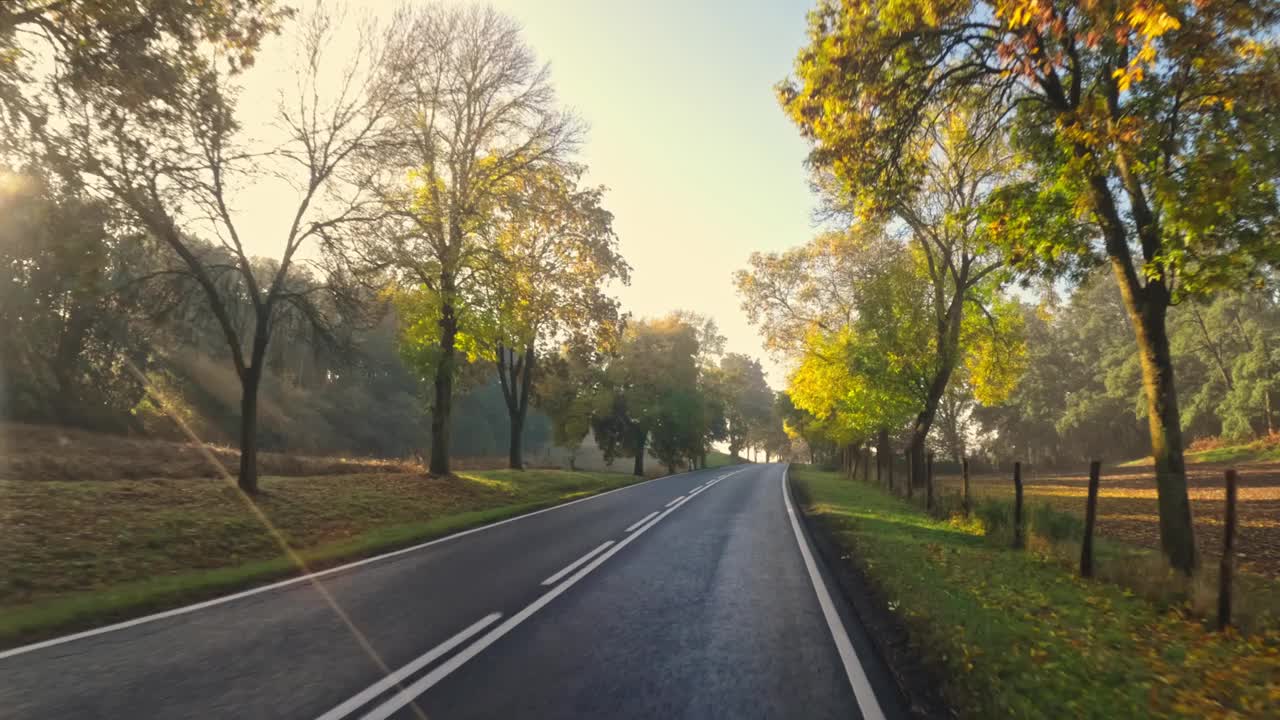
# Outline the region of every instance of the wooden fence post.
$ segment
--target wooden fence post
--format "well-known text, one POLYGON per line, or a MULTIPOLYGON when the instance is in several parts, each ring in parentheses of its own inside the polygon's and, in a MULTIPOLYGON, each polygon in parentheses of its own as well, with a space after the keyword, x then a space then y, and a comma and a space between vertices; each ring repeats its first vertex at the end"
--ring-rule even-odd
POLYGON ((1226 490, 1226 497, 1223 548, 1220 569, 1218 627, 1221 631, 1231 624, 1232 586, 1234 563, 1234 536, 1236 525, 1237 473, 1233 468, 1225 472, 1226 490))
POLYGON ((929 452, 927 456, 926 473, 926 482, 927 486, 926 505, 927 510, 932 510, 934 506, 934 452, 929 452))
POLYGON ((1013 477, 1015 488, 1014 525, 1014 532, 1013 547, 1018 548, 1022 548, 1025 544, 1023 524, 1023 490, 1021 474, 1021 462, 1015 462, 1013 477))
POLYGON ((962 504, 965 515, 968 515, 970 511, 970 486, 969 463, 968 458, 962 458, 962 504))
POLYGON ((1096 509, 1100 478, 1100 461, 1095 460, 1090 463, 1088 491, 1084 535, 1082 545, 1080 565, 1080 576, 1088 578, 1093 576, 1093 535, 1096 518, 1096 509))

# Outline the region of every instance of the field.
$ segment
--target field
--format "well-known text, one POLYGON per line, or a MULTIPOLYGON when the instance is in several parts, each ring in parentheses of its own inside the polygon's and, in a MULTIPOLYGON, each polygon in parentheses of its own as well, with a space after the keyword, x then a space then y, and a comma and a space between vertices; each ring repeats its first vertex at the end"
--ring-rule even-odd
POLYGON ((921 508, 865 483, 797 467, 792 470, 802 505, 820 534, 830 539, 846 562, 870 582, 877 607, 888 607, 906 629, 912 650, 937 679, 945 702, 962 718, 1040 718, 1219 717, 1272 718, 1280 716, 1280 635, 1273 627, 1253 635, 1207 631, 1204 621, 1149 600, 1107 581, 1082 581, 1058 560, 1033 551, 1013 551, 1005 538, 986 537, 982 521, 930 518, 921 508))
MULTIPOLYGON (((216 471, 197 447, 43 428, 5 425, 0 434, 9 444, 0 469, 0 622, 0 645, 9 645, 53 632, 104 622, 213 595, 298 572, 300 562, 313 569, 635 482, 627 474, 550 470, 460 470, 451 477, 429 478, 412 462, 269 455, 263 458, 262 492, 252 505, 226 480, 208 477, 216 471)), ((215 448, 216 460, 234 465, 234 451, 215 448)))
MULTIPOLYGON (((1241 570, 1280 579, 1280 462, 1239 462, 1228 465, 1223 463, 1195 463, 1189 465, 1189 482, 1198 542, 1204 557, 1212 563, 1220 557, 1225 499, 1223 471, 1231 466, 1239 471, 1237 545, 1241 570)), ((1150 466, 1104 466, 1100 485, 1097 530, 1102 535, 1143 547, 1158 548, 1158 521, 1154 480, 1150 466)), ((1031 469, 1024 469, 1024 494, 1027 505, 1047 504, 1056 509, 1083 516, 1087 491, 1087 467, 1075 474, 1031 469)), ((971 491, 975 497, 1013 498, 1012 472, 975 474, 971 479, 971 491)), ((943 492, 960 494, 963 484, 959 475, 938 473, 936 482, 943 492)))

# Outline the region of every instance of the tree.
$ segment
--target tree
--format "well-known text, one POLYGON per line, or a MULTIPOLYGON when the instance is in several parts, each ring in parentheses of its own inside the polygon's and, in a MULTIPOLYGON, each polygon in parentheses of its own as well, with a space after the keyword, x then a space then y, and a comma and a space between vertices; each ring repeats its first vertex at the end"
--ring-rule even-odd
POLYGON ((355 243, 358 255, 370 266, 391 268, 403 282, 432 298, 420 304, 434 328, 419 327, 414 342, 431 341, 437 348, 428 358, 433 382, 430 473, 449 474, 450 419, 459 351, 477 339, 465 319, 481 318, 475 286, 484 264, 495 260, 500 208, 539 174, 554 173, 577 144, 581 132, 575 119, 557 109, 547 67, 539 65, 513 20, 488 7, 455 7, 432 4, 411 10, 396 20, 401 29, 396 62, 401 68, 394 136, 365 158, 364 169, 383 202, 381 229, 355 243))
POLYGON ((512 180, 516 189, 508 196, 502 209, 494 255, 483 271, 482 302, 492 317, 497 373, 509 414, 511 435, 509 466, 516 469, 523 467, 521 440, 538 356, 561 342, 607 348, 619 330, 618 302, 605 294, 605 284, 617 280, 627 283, 629 269, 617 250, 617 239, 612 229, 612 215, 601 206, 603 188, 579 188, 580 169, 574 168, 567 174, 554 168, 512 180))
POLYGON ((1280 359, 1277 348, 1280 343, 1280 316, 1274 292, 1256 292, 1250 293, 1223 293, 1209 301, 1199 299, 1180 304, 1170 314, 1171 346, 1180 382, 1191 390, 1186 397, 1184 427, 1203 435, 1221 435, 1236 441, 1276 432, 1276 397, 1280 359))
POLYGON ((652 432, 657 446, 655 452, 661 461, 671 466, 681 457, 689 456, 695 438, 700 443, 704 430, 697 421, 700 416, 696 405, 699 371, 699 331, 675 313, 663 318, 632 323, 626 328, 618 352, 607 363, 593 413, 592 430, 607 460, 621 454, 634 458, 634 474, 643 476, 643 460, 652 432))
POLYGON ((147 328, 130 326, 131 304, 119 291, 131 274, 149 272, 155 265, 138 236, 113 226, 110 206, 42 174, 35 166, 24 172, 11 172, 0 167, 0 332, 7 340, 0 349, 0 415, 25 421, 122 430, 137 427, 128 411, 144 392, 129 367, 147 368, 154 334, 147 328))
POLYGON ((819 421, 810 413, 796 407, 792 400, 788 391, 778 391, 775 400, 775 411, 781 421, 783 429, 794 447, 798 442, 802 443, 809 456, 809 463, 817 464, 819 455, 824 452, 826 443, 819 431, 819 421))
POLYGON ((1017 116, 1017 140, 1034 163, 1035 176, 1006 186, 988 216, 992 235, 1022 267, 1058 269, 1069 259, 1111 265, 1138 343, 1156 473, 1163 550, 1174 567, 1190 572, 1197 562, 1186 483, 1178 403, 1166 324, 1167 311, 1180 294, 1205 293, 1253 275, 1261 265, 1280 260, 1275 234, 1278 203, 1275 188, 1280 162, 1273 122, 1280 99, 1275 32, 1279 20, 1268 3, 1179 2, 1169 5, 1134 1, 1111 5, 1000 0, 905 7, 889 0, 823 1, 810 17, 810 44, 798 57, 796 77, 779 88, 784 107, 814 144, 811 162, 831 170, 845 192, 863 209, 882 207, 915 185, 921 171, 914 149, 952 103, 978 95, 991 117, 1017 116), (1087 211, 1097 235, 1070 231, 1077 210, 1087 211))
POLYGON ((149 0, 144 3, 89 2, 84 0, 10 0, 0 5, 0 131, 0 150, 7 140, 41 138, 56 109, 48 104, 66 92, 90 91, 106 106, 136 112, 157 112, 156 101, 185 83, 192 61, 214 46, 222 47, 221 58, 228 72, 236 72, 251 65, 261 41, 278 30, 293 11, 271 0, 223 0, 215 3, 198 0, 149 0))
POLYGON ((768 384, 759 361, 739 353, 728 353, 720 360, 719 375, 720 388, 725 402, 726 437, 732 458, 739 459, 739 453, 750 441, 764 436, 764 430, 772 418, 773 393, 768 384))
POLYGON ((176 264, 156 275, 182 275, 199 288, 218 326, 241 387, 239 487, 247 493, 257 492, 258 398, 273 323, 286 305, 321 325, 325 323, 312 294, 327 291, 336 302, 355 297, 334 284, 300 292, 290 283, 299 250, 310 241, 322 240, 360 218, 367 197, 341 174, 351 160, 380 136, 391 104, 379 39, 370 29, 354 57, 333 73, 324 56, 336 19, 321 9, 300 26, 298 39, 297 96, 282 100, 276 116, 285 134, 279 145, 261 151, 244 143, 236 117, 236 91, 228 76, 193 50, 184 74, 176 76, 165 97, 137 107, 119 104, 113 91, 90 85, 78 93, 74 109, 49 142, 60 166, 75 168, 88 187, 120 208, 131 223, 145 230, 169 251, 176 264), (282 237, 280 259, 269 266, 255 265, 243 240, 233 201, 247 176, 286 172, 298 192, 282 237), (235 305, 243 297, 253 309, 247 323, 235 314, 235 305), (197 239, 202 231, 214 234, 218 241, 216 248, 197 239))
POLYGON ((594 349, 569 345, 562 348, 558 354, 552 355, 543 363, 543 371, 535 381, 535 391, 539 407, 550 416, 553 443, 569 451, 570 468, 575 469, 576 453, 591 429, 593 402, 596 395, 602 364, 594 349))

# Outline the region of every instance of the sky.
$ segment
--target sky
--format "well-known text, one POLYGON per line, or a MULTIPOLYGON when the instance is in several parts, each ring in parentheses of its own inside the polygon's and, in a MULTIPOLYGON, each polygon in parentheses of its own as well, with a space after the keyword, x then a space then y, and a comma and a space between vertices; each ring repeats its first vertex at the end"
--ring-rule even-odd
MULTIPOLYGON (((540 59, 548 62, 561 104, 577 113, 590 129, 579 159, 589 166, 588 182, 609 187, 605 206, 614 213, 622 254, 633 268, 631 286, 616 289, 624 309, 641 318, 686 309, 714 317, 727 340, 727 349, 760 358, 776 390, 785 386, 785 369, 763 349, 759 332, 747 323, 732 282, 732 272, 745 267, 751 251, 774 251, 804 243, 814 232, 811 197, 803 164, 807 147, 776 102, 773 87, 788 74, 805 37, 805 15, 812 0, 654 0, 639 3, 616 0, 491 0, 490 4, 516 19, 524 27, 525 39, 540 59)), ((382 2, 388 13, 400 0, 382 2)))
POLYGON ((732 272, 745 266, 751 252, 783 249, 806 241, 812 233, 812 201, 803 164, 807 147, 778 105, 772 87, 787 75, 803 42, 808 0, 782 2, 761 0, 658 0, 642 3, 607 0, 504 0, 492 3, 522 22, 530 46, 551 64, 552 78, 563 103, 581 115, 591 128, 582 156, 591 169, 591 181, 610 187, 606 206, 613 212, 623 254, 634 268, 632 284, 619 293, 625 308, 639 316, 658 315, 680 307, 715 317, 730 350, 759 357, 769 370, 771 383, 780 390, 786 383, 783 369, 766 356, 758 331, 748 324, 733 286, 732 272))

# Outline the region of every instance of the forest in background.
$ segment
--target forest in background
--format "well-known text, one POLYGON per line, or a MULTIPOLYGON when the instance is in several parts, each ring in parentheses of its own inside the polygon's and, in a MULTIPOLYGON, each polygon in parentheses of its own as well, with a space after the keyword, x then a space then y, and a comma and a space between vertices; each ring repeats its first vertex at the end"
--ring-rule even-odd
MULTIPOLYGON (((1149 434, 1139 366, 1118 289, 1107 271, 1090 274, 1066 296, 1050 293, 1037 305, 1022 304, 1022 330, 1026 351, 1025 367, 1017 386, 1002 403, 986 406, 966 396, 963 386, 944 402, 938 437, 938 456, 955 458, 967 453, 962 439, 967 429, 977 433, 979 453, 995 461, 1021 460, 1048 467, 1081 466, 1098 457, 1113 462, 1149 454, 1149 434)), ((1190 300, 1174 306, 1169 313, 1170 340, 1175 374, 1179 383, 1183 430, 1193 451, 1223 444, 1243 444, 1275 435, 1278 420, 1276 403, 1280 390, 1280 303, 1270 282, 1267 290, 1222 293, 1210 300, 1190 300)))
MULTIPOLYGON (((178 440, 188 440, 175 415, 201 440, 232 445, 238 435, 240 383, 232 367, 222 360, 225 342, 197 287, 167 264, 163 249, 144 236, 121 236, 109 223, 108 209, 101 203, 56 196, 50 185, 34 180, 0 197, 0 325, 7 341, 0 346, 0 419, 178 440)), ((426 448, 430 418, 421 380, 399 354, 398 321, 392 309, 364 307, 354 315, 343 314, 335 297, 322 330, 291 306, 277 316, 262 389, 262 447, 266 450, 411 458, 426 448)), ((507 412, 496 380, 475 370, 452 418, 457 452, 464 456, 500 456, 507 449, 507 412)), ((551 437, 547 417, 535 410, 525 428, 526 442, 534 449, 545 447, 551 437)), ((295 273, 292 282, 303 291, 323 286, 306 270, 295 273)), ((227 294, 242 301, 233 311, 238 323, 252 322, 247 297, 227 294)), ((270 260, 254 259, 259 275, 270 276, 270 260)))

